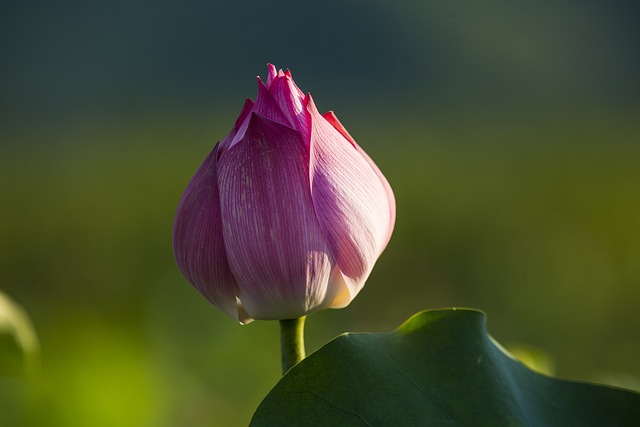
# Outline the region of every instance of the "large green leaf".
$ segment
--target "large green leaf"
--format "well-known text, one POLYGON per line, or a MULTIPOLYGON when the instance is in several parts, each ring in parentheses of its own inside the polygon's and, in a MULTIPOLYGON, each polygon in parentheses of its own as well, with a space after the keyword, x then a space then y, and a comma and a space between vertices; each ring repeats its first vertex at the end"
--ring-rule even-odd
POLYGON ((640 394, 604 386, 560 380, 536 373, 514 359, 487 334, 484 313, 462 308, 420 312, 392 333, 345 334, 335 339, 291 369, 267 396, 254 415, 251 426, 433 426, 640 426, 640 394))

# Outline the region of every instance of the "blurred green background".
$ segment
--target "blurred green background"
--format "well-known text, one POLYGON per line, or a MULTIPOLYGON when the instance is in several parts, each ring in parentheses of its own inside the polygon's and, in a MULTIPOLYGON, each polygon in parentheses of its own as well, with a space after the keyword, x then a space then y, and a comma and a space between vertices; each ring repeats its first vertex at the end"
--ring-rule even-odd
POLYGON ((0 376, 0 426, 246 426, 257 405, 279 378, 278 328, 276 322, 256 322, 243 328, 214 309, 181 277, 171 254, 171 227, 175 209, 186 184, 214 143, 228 132, 246 97, 256 97, 255 75, 265 76, 267 62, 291 69, 299 87, 312 93, 321 111, 332 109, 385 173, 396 193, 398 213, 395 234, 362 292, 348 308, 315 313, 307 322, 308 350, 314 350, 342 331, 392 330, 417 310, 447 306, 471 306, 487 311, 490 331, 501 343, 540 352, 559 376, 640 388, 640 58, 637 2, 572 0, 524 2, 502 0, 266 2, 169 1, 49 2, 2 2, 0 10, 0 289, 28 311, 41 343, 41 367, 27 379, 14 375, 0 376))

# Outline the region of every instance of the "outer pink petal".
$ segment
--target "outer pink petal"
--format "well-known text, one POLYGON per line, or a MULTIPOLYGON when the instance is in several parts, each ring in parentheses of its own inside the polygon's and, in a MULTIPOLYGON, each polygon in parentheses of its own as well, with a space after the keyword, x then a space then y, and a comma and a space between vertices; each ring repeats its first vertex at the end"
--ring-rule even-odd
POLYGON ((173 228, 173 247, 177 263, 182 273, 203 296, 225 313, 236 320, 245 323, 251 320, 237 302, 234 278, 228 265, 223 236, 216 168, 216 160, 220 144, 218 144, 205 160, 188 185, 178 207, 173 228))
POLYGON ((234 146, 220 159, 218 172, 225 243, 230 267, 238 283, 239 297, 248 313, 255 319, 277 319, 294 318, 329 306, 336 297, 334 287, 328 286, 335 263, 316 217, 309 189, 308 154, 298 133, 287 127, 252 113, 243 139, 234 146))
POLYGON ((254 105, 254 102, 249 98, 247 98, 239 115, 234 125, 234 131, 237 132, 248 116, 253 109, 254 105))
POLYGON ((322 115, 329 123, 349 141, 369 164, 380 180, 387 194, 387 199, 389 207, 389 221, 388 234, 382 246, 380 247, 379 251, 380 255, 390 240, 394 228, 396 216, 396 205, 393 191, 388 181, 377 166, 364 150, 362 150, 346 129, 337 118, 333 111, 330 111, 322 115))
POLYGON ((316 213, 325 236, 351 294, 349 299, 353 299, 360 290, 371 271, 389 233, 390 213, 386 190, 377 175, 369 164, 347 139, 319 114, 309 94, 307 100, 307 107, 311 117, 310 173, 312 197, 316 213))
POLYGON ((229 133, 224 139, 219 142, 218 154, 218 158, 224 153, 233 140, 235 136, 238 132, 251 111, 253 109, 254 103, 251 99, 247 98, 239 115, 233 127, 229 133))

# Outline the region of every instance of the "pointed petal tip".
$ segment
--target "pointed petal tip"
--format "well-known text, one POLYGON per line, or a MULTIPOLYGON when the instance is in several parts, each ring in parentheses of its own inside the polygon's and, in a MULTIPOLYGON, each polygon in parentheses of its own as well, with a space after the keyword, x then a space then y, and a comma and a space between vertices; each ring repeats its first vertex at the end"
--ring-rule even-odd
POLYGON ((332 273, 330 281, 330 287, 333 291, 333 296, 329 304, 328 308, 338 309, 347 307, 358 292, 354 287, 353 293, 348 285, 342 272, 336 267, 332 273))
POLYGON ((239 299, 239 298, 236 297, 237 305, 237 316, 235 320, 236 320, 242 325, 246 325, 254 321, 254 320, 247 312, 239 299))
POLYGON ((247 312, 237 296, 235 296, 235 304, 231 301, 221 301, 205 294, 196 287, 197 290, 214 306, 226 315, 243 326, 253 322, 255 319, 250 316, 247 312))
POLYGON ((267 65, 268 70, 267 77, 267 81, 266 85, 269 87, 270 86, 277 75, 277 71, 275 66, 273 64, 269 63, 267 65))
MULTIPOLYGON (((255 105, 252 111, 257 113, 269 119, 288 126, 292 125, 275 98, 270 89, 259 80, 258 87, 258 93, 256 98, 255 105)), ((276 83, 275 81, 270 84, 272 89, 276 83)))
POLYGON ((357 145, 353 137, 349 133, 339 120, 333 111, 329 111, 326 113, 322 114, 322 117, 328 121, 337 131, 351 143, 354 148, 358 149, 357 145))
POLYGON ((234 125, 234 132, 237 132, 248 115, 252 109, 254 104, 253 100, 249 99, 251 98, 246 98, 240 113, 234 125))
POLYGON ((309 108, 310 104, 313 104, 313 100, 311 95, 310 92, 306 92, 303 99, 303 104, 305 108, 309 111, 309 108))

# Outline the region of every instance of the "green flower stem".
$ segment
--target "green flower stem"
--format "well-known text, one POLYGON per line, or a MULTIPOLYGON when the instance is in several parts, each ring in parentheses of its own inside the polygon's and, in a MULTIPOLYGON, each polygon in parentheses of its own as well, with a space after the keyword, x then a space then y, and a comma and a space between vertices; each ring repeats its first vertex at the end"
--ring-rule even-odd
POLYGON ((304 325, 306 317, 304 316, 296 319, 290 319, 280 320, 281 346, 281 353, 282 373, 283 375, 293 366, 305 358, 304 333, 304 325))

